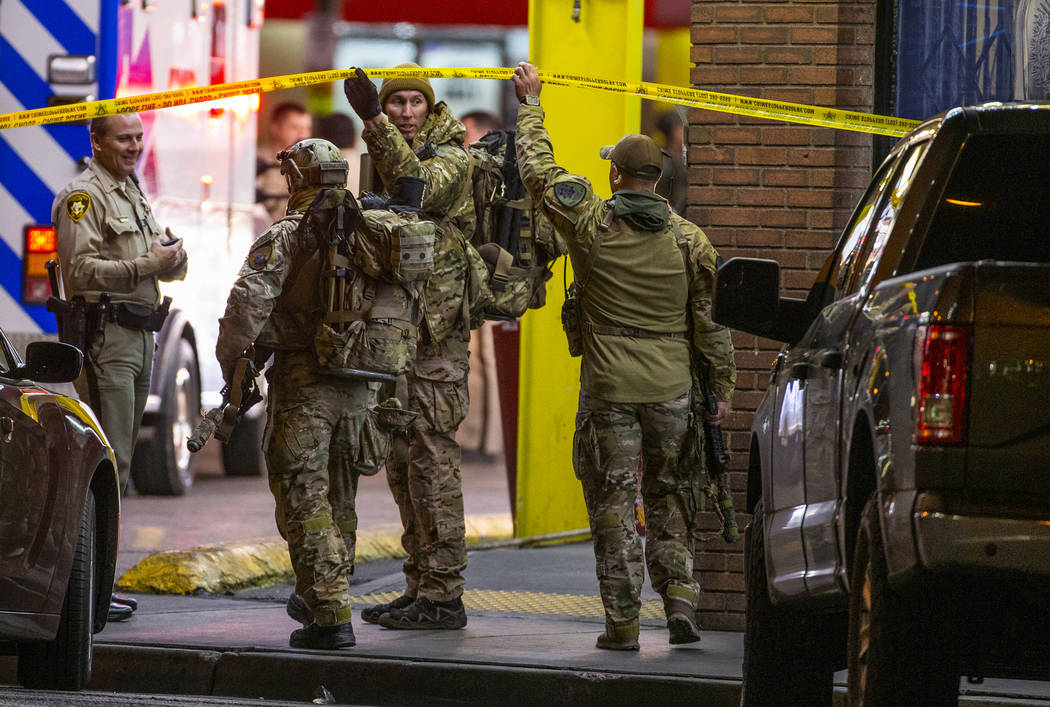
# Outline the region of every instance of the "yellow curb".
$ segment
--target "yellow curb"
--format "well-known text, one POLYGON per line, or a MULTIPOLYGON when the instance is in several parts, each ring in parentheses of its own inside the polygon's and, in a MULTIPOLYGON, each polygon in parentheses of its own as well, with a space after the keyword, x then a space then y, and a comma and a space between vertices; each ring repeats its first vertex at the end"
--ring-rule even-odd
MULTIPOLYGON (((264 587, 289 579, 293 576, 286 543, 280 537, 248 543, 232 543, 156 553, 145 558, 121 576, 118 582, 119 589, 130 592, 166 594, 223 593, 253 587, 264 587)), ((405 556, 400 543, 401 525, 384 525, 360 530, 357 536, 356 563, 387 559, 394 559, 405 556)), ((468 545, 507 539, 513 537, 513 524, 509 513, 466 517, 466 537, 468 545)))

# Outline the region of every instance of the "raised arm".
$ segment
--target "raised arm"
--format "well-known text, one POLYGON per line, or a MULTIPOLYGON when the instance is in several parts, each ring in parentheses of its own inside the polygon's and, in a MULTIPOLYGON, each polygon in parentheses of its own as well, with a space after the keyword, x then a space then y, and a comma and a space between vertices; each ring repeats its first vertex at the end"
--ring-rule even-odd
POLYGON ((593 212, 595 203, 600 200, 585 177, 573 175, 555 162, 550 136, 543 124, 544 114, 541 106, 530 104, 527 97, 538 97, 542 85, 536 67, 523 61, 515 71, 512 80, 521 105, 519 105, 515 140, 518 168, 527 191, 535 203, 539 205, 565 235, 570 237, 583 214, 593 212))

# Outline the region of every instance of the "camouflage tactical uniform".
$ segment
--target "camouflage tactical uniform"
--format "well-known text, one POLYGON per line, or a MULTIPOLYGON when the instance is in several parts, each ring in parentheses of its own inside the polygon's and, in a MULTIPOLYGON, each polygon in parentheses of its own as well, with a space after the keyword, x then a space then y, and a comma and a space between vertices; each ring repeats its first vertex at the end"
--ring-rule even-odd
MULTIPOLYGON (((57 231, 57 244, 67 299, 81 294, 87 302, 98 302, 102 292, 110 293, 113 301, 154 308, 162 302, 158 281, 184 280, 188 262, 184 256, 176 266, 162 272, 157 256, 149 250, 153 239, 163 237, 144 195, 132 178, 118 181, 93 157, 84 171, 57 194, 52 207, 52 221, 57 231)), ((155 341, 153 331, 127 327, 110 320, 102 334, 94 338, 85 354, 85 368, 75 384, 78 394, 97 412, 116 457, 121 490, 127 486, 134 446, 150 387, 155 341)))
POLYGON ((267 372, 268 389, 267 420, 264 447, 270 487, 275 499, 277 527, 288 544, 298 590, 319 626, 334 626, 351 622, 348 575, 352 573, 357 524, 355 497, 359 475, 355 469, 358 463, 370 463, 363 456, 362 434, 375 432, 374 416, 375 390, 365 381, 319 373, 312 338, 322 316, 319 294, 321 257, 313 236, 297 229, 305 211, 320 189, 308 188, 297 191, 290 199, 288 213, 254 242, 229 296, 226 311, 220 322, 216 353, 227 379, 241 353, 250 345, 274 351, 274 362, 267 372))
POLYGON ((567 241, 574 271, 585 270, 594 238, 602 237, 586 279, 586 292, 582 298, 583 344, 580 397, 573 448, 574 469, 584 489, 596 556, 596 570, 608 623, 636 636, 643 573, 641 540, 635 529, 634 503, 639 458, 643 466, 642 495, 647 522, 645 557, 654 589, 666 600, 685 601, 695 611, 700 590, 692 575, 693 553, 691 532, 694 521, 686 496, 696 489, 702 469, 691 470, 690 478, 678 478, 678 459, 690 412, 690 366, 687 317, 692 313, 694 336, 692 344, 711 361, 713 390, 720 401, 728 401, 734 388, 735 370, 729 331, 709 319, 716 252, 701 230, 673 213, 659 230, 644 230, 615 215, 616 200, 632 195, 670 213, 662 198, 639 192, 617 192, 611 200, 600 200, 585 178, 572 175, 555 163, 541 107, 521 105, 517 122, 518 164, 527 189, 567 241), (689 273, 676 238, 674 225, 688 242, 689 273))
POLYGON ((408 556, 403 567, 406 578, 406 596, 445 602, 462 596, 466 561, 464 515, 460 466, 461 452, 454 433, 467 414, 468 345, 472 311, 477 311, 488 296, 486 271, 474 248, 469 248, 463 230, 473 228, 473 206, 468 190, 469 157, 462 145, 466 129, 453 116, 445 103, 437 103, 410 146, 393 124, 386 122, 362 135, 387 191, 397 177, 410 176, 426 180, 422 216, 437 222, 437 239, 434 250, 434 271, 425 288, 423 307, 424 319, 413 369, 407 376, 407 408, 419 414, 407 435, 396 435, 387 467, 387 479, 400 511, 403 527, 402 543, 408 556))

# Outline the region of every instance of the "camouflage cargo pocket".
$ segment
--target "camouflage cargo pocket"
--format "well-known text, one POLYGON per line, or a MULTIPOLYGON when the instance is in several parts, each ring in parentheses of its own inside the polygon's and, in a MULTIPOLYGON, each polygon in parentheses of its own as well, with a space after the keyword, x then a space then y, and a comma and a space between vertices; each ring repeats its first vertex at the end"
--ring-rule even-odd
POLYGON ((586 472, 596 468, 597 441, 592 420, 592 413, 588 411, 581 411, 576 414, 576 426, 573 438, 572 453, 572 463, 575 476, 579 480, 583 479, 586 472))
POLYGON ((384 321, 372 320, 368 323, 363 345, 359 347, 358 365, 350 367, 398 375, 405 373, 415 358, 417 338, 416 329, 411 323, 393 319, 384 321))
POLYGON ((320 447, 321 435, 317 425, 313 423, 300 407, 286 412, 293 414, 279 414, 274 424, 274 431, 267 453, 279 459, 302 462, 308 459, 320 447))
POLYGON ((390 452, 391 444, 391 433, 380 426, 378 419, 378 415, 374 409, 368 409, 364 417, 359 433, 356 457, 353 463, 353 469, 361 475, 370 476, 376 474, 384 464, 390 452))
POLYGON ((460 381, 450 382, 428 381, 419 381, 426 385, 428 401, 420 401, 421 413, 435 431, 444 432, 455 430, 467 414, 468 404, 466 379, 460 381))
POLYGON ((356 351, 360 346, 365 334, 365 324, 362 320, 350 324, 346 331, 340 331, 324 323, 319 325, 314 340, 314 347, 319 367, 322 371, 328 369, 359 368, 353 364, 356 357, 356 351))

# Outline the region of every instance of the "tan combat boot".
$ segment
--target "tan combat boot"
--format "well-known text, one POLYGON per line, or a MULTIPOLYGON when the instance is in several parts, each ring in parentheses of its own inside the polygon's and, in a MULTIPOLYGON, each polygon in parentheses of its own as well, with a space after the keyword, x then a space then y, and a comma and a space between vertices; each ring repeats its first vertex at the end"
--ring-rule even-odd
POLYGON ((696 614, 695 603, 696 597, 691 589, 673 584, 668 586, 663 600, 669 633, 669 644, 684 644, 697 642, 701 640, 699 621, 696 614))
POLYGON ((640 624, 638 619, 617 625, 607 618, 605 632, 597 638, 596 647, 601 649, 627 651, 639 651, 639 636, 640 624))

